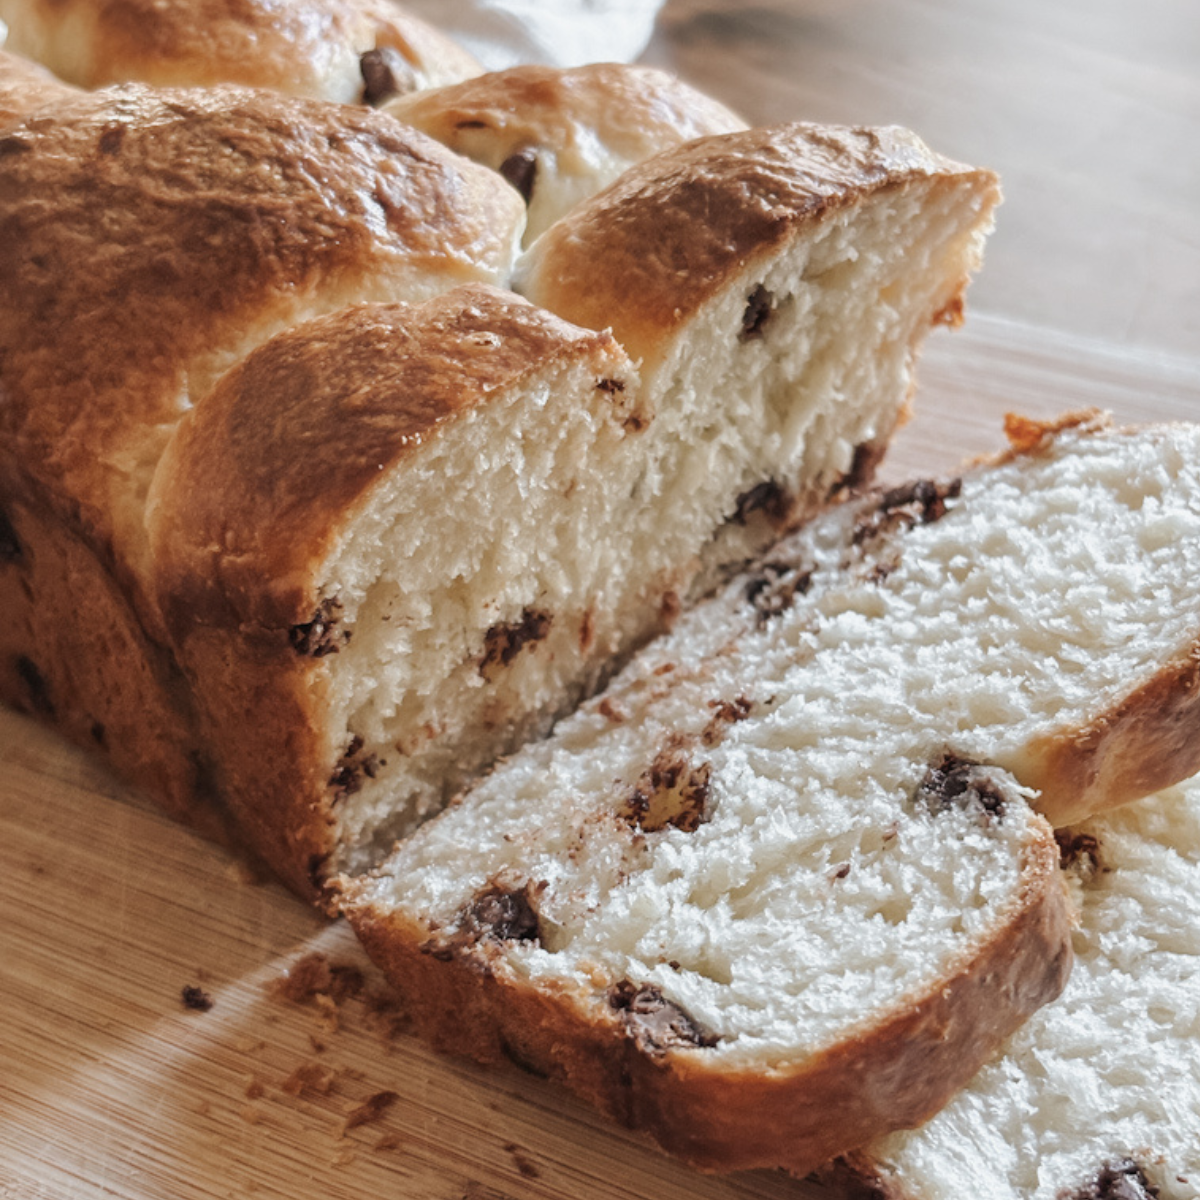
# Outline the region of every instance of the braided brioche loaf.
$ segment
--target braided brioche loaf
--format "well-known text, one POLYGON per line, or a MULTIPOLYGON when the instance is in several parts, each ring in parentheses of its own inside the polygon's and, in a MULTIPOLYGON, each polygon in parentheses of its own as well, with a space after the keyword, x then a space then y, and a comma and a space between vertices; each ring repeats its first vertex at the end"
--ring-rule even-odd
POLYGON ((1143 795, 1200 767, 1200 619, 1183 564, 1200 560, 1200 427, 1113 431, 1085 421, 1076 429, 1013 429, 1025 448, 948 484, 925 483, 852 501, 815 519, 641 653, 607 690, 540 742, 514 755, 403 844, 373 875, 346 881, 344 908, 365 946, 401 990, 420 1030, 441 1047, 492 1062, 506 1056, 552 1075, 688 1161, 713 1170, 775 1165, 806 1173, 842 1146, 926 1120, 1065 979, 1068 926, 1051 828, 1026 801, 1060 821, 1143 795))
MULTIPOLYGON (((360 868, 499 754, 548 727, 721 572, 871 470, 908 401, 912 363, 925 330, 957 313, 998 197, 994 176, 943 160, 906 133, 797 125, 704 138, 646 159, 629 188, 604 191, 551 227, 525 272, 516 265, 526 206, 506 180, 381 112, 235 87, 172 90, 125 83, 90 93, 45 81, 46 94, 12 86, 0 215, 2 381, 0 487, 5 550, 0 586, 9 619, 0 633, 0 688, 9 702, 53 718, 183 815, 205 816, 215 800, 285 880, 311 893, 329 872, 360 868), (611 303, 585 311, 575 292, 591 276, 611 303), (654 265, 628 262, 652 243, 662 279, 644 296, 654 265), (699 178, 710 216, 702 228, 690 190, 699 178), (477 285, 524 288, 538 307, 477 285), (593 258, 600 239, 611 249, 608 279, 593 258), (861 359, 879 364, 864 393, 861 359)), ((570 129, 596 112, 595 91, 564 85, 570 129)), ((30 69, 6 55, 9 77, 24 81, 30 69)))

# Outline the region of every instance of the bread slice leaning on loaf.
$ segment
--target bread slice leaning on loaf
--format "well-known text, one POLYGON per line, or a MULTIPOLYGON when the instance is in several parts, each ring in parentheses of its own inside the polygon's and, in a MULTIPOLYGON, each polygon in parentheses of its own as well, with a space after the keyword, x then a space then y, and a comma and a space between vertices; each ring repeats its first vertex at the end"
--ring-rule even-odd
POLYGON ((925 482, 852 501, 808 524, 638 656, 599 698, 559 725, 549 740, 514 755, 417 833, 372 876, 345 884, 345 910, 368 950, 401 989, 420 1029, 439 1046, 492 1062, 507 1056, 552 1075, 693 1164, 718 1170, 773 1165, 808 1172, 828 1153, 928 1119, 1063 982, 1068 957, 1066 916, 1051 828, 1030 803, 1060 820, 1144 794, 1200 766, 1200 705, 1196 685, 1200 624, 1188 566, 1200 560, 1200 426, 1120 431, 1086 419, 1057 429, 1013 423, 1024 448, 950 483, 925 482))
POLYGON ((1145 1200, 1195 1200, 1200 1194, 1200 780, 1195 780, 1059 834, 1079 913, 1073 974, 1061 998, 1036 1014, 946 1108, 921 1129, 884 1138, 821 1174, 853 1195, 887 1200, 1145 1200))

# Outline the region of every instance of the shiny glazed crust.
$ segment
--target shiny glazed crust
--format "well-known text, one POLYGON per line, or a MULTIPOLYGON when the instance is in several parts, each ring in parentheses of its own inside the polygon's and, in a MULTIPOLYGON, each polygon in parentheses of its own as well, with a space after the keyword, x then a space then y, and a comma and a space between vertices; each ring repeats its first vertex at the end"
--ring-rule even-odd
POLYGON ((1069 971, 1069 912, 1058 869, 1058 849, 1047 828, 1025 850, 1022 887, 987 938, 923 995, 910 995, 897 1010, 869 1014, 851 1036, 802 1061, 768 1070, 721 1071, 709 1065, 704 1049, 671 1049, 653 1057, 638 1047, 614 1012, 600 1020, 568 995, 515 978, 498 953, 490 964, 436 954, 429 925, 369 904, 357 905, 352 883, 346 906, 359 939, 401 992, 419 1031, 440 1049, 493 1064, 506 1060, 562 1081, 624 1125, 645 1132, 667 1150, 702 1170, 728 1171, 771 1166, 803 1174, 886 1129, 911 1127, 935 1113, 1025 1018, 1060 992, 1069 971))
POLYGON ((159 92, 131 84, 81 98, 62 116, 15 127, 0 142, 6 166, 0 197, 0 275, 10 282, 0 299, 0 342, 4 347, 0 461, 48 507, 95 541, 103 556, 115 545, 117 568, 142 575, 141 517, 129 478, 151 469, 170 429, 246 344, 300 318, 355 298, 383 298, 504 275, 521 218, 519 202, 495 177, 382 114, 242 90, 159 92))
MULTIPOLYGON (((950 188, 972 180, 989 208, 999 199, 998 179, 990 172, 963 166, 930 151, 915 135, 901 128, 848 128, 799 123, 705 138, 661 153, 630 169, 614 184, 568 215, 533 245, 521 269, 519 291, 585 328, 610 328, 634 358, 653 363, 665 337, 679 329, 708 300, 755 262, 768 259, 790 238, 876 192, 931 178, 944 179, 950 188)), ((954 325, 961 321, 961 301, 948 304, 937 320, 954 325)), ((959 295, 968 282, 965 274, 954 294, 959 295)))
POLYGON ((17 56, 0 51, 0 133, 39 110, 48 109, 52 110, 80 95, 80 91, 62 82, 44 68, 17 56))
POLYGON ((151 533, 166 624, 196 689, 207 737, 221 748, 221 783, 251 839, 282 877, 302 893, 319 891, 321 866, 334 847, 330 775, 338 751, 323 723, 330 659, 297 653, 291 629, 314 619, 320 570, 332 544, 370 496, 372 488, 442 430, 560 361, 588 363, 598 380, 628 370, 628 361, 610 336, 577 329, 505 292, 476 285, 416 307, 398 304, 352 307, 279 335, 230 371, 204 405, 185 420, 162 465, 151 501, 151 533))
POLYGON ((10 25, 9 49, 40 61, 68 82, 87 88, 134 81, 163 86, 209 86, 228 83, 267 88, 301 96, 353 102, 362 98, 363 79, 357 60, 365 51, 392 50, 392 77, 399 90, 438 86, 477 74, 482 68, 469 52, 389 0, 289 0, 285 5, 263 0, 0 0, 0 18, 10 25))

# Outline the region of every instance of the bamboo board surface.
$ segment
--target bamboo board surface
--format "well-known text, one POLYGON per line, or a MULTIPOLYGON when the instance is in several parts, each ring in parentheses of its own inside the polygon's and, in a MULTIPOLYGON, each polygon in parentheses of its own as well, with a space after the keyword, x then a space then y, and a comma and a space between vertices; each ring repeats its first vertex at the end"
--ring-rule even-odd
MULTIPOLYGON (((167 820, 85 755, 22 717, 0 711, 0 1199, 57 1200, 107 1195, 125 1200, 226 1197, 402 1197, 408 1200, 781 1200, 819 1195, 811 1186, 768 1171, 722 1179, 696 1175, 595 1115, 557 1087, 510 1070, 488 1071, 433 1055, 367 998, 296 1003, 276 994, 278 981, 307 954, 364 966, 345 926, 325 923, 280 887, 250 879, 236 861, 167 820), (180 996, 193 985, 213 1000, 209 1011, 189 1010, 180 996)), ((988 263, 965 329, 932 337, 922 363, 916 415, 884 466, 887 478, 950 471, 964 457, 998 448, 1006 409, 1045 417, 1075 406, 1100 405, 1122 420, 1189 419, 1200 413, 1199 168, 1200 89, 1172 66, 1200 27, 1184 12, 1174 41, 1159 31, 1160 62, 1118 20, 1114 6, 1092 4, 1087 48, 1098 57, 1096 28, 1110 40, 1094 86, 1109 88, 1109 69, 1128 52, 1130 89, 1155 95, 1174 123, 1151 131, 1162 154, 1187 130, 1192 154, 1152 195, 1106 162, 1059 162, 1038 186, 1107 197, 1102 207, 1051 212, 1065 243, 1050 260, 1041 238, 996 237, 991 252, 999 282, 988 291, 988 263), (1108 246, 1109 219, 1142 247, 1132 272, 1141 295, 1111 296, 1087 247, 1108 246), (1073 299, 1056 317, 1052 300, 1073 299)), ((830 2, 717 6, 680 0, 670 4, 649 58, 675 67, 761 121, 796 115, 867 120, 875 104, 950 152, 992 162, 985 148, 971 153, 970 113, 945 98, 964 54, 975 53, 981 79, 1002 78, 1000 57, 1035 10, 1030 4, 830 2), (1017 31, 986 40, 1001 8, 1017 31), (903 17, 922 39, 921 56, 900 28, 903 17), (854 40, 874 16, 885 23, 854 40)), ((1017 105, 977 119, 981 141, 1017 112, 1059 92, 1063 78, 1028 75, 1017 105)), ((1027 45, 1046 56, 1068 33, 1029 25, 1027 45)), ((1029 205, 1009 183, 1017 233, 1034 225, 1029 205)), ((1013 137, 995 142, 998 157, 1014 154, 1013 137)), ((1045 138, 1028 153, 1054 158, 1045 138)))

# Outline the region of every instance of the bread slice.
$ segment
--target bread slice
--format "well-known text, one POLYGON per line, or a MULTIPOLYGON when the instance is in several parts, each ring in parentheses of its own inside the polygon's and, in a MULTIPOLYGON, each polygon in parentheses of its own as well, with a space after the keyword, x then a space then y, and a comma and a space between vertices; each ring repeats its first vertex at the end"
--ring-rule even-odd
POLYGON ((1000 193, 995 175, 943 159, 906 130, 833 127, 800 123, 702 138, 651 157, 551 227, 521 258, 514 286, 531 300, 586 328, 610 329, 638 364, 652 409, 672 415, 653 431, 660 442, 658 473, 683 480, 691 504, 717 518, 736 516, 712 548, 711 561, 731 560, 762 546, 764 529, 779 529, 808 513, 842 478, 868 479, 911 398, 916 356, 931 325, 960 323, 965 286, 980 257, 1000 193), (739 417, 686 433, 706 395, 717 395, 739 417), (736 515, 708 485, 716 470, 741 477, 736 515))
POLYGON ((696 138, 746 129, 746 123, 723 105, 663 71, 643 66, 600 63, 565 69, 537 66, 518 66, 440 88, 398 97, 387 104, 387 111, 456 150, 504 175, 524 197, 530 209, 524 238, 527 245, 578 204, 606 187, 632 166, 660 152, 696 138))
POLYGON ((1061 998, 1036 1014, 948 1107, 921 1129, 887 1137, 824 1172, 826 1179, 882 1200, 949 1200, 967 1195, 984 1200, 1074 1200, 1078 1198, 1195 1200, 1200 1191, 1200 783, 1195 780, 1059 835, 1079 911, 1073 975, 1061 998))
POLYGON ((1025 798, 1059 817, 1131 799, 1200 766, 1200 705, 1195 684, 1200 619, 1182 563, 1200 553, 1200 426, 1115 431, 1082 416, 1053 429, 1013 421, 1022 449, 950 483, 925 482, 856 500, 813 521, 644 651, 608 689, 542 743, 516 754, 398 849, 372 877, 346 883, 345 909, 364 944, 402 991, 420 1029, 439 1046, 494 1061, 506 1055, 554 1076, 690 1162, 714 1170, 773 1165, 808 1172, 835 1142, 847 1146, 927 1119, 1063 981, 1067 957, 1065 917, 1050 826, 1028 809, 1025 798))
POLYGON ((106 751, 121 772, 180 812, 194 811, 196 794, 212 794, 211 758, 192 734, 189 693, 159 619, 145 524, 145 498, 157 464, 180 419, 233 363, 284 327, 358 300, 420 299, 473 279, 506 280, 524 221, 524 205, 497 176, 377 112, 239 89, 162 91, 131 85, 71 97, 3 133, 4 181, 0 201, 0 507, 0 694, 7 702, 56 721, 73 738, 106 751))
POLYGON ((238 84, 342 103, 378 102, 398 93, 448 84, 482 72, 479 62, 456 43, 390 0, 244 0, 231 4, 229 0, 0 0, 0 20, 8 25, 7 49, 45 65, 66 81, 88 89, 115 83, 140 82, 160 86, 204 86, 238 84))

